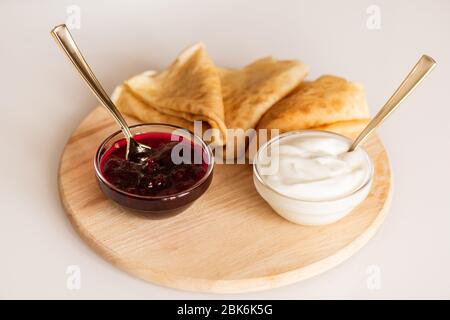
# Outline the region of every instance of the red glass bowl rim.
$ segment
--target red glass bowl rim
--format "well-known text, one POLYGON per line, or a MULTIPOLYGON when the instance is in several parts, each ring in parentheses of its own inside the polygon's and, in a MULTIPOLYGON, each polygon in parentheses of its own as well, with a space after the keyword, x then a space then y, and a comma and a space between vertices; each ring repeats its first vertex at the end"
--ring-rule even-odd
MULTIPOLYGON (((161 127, 178 130, 182 130, 194 138, 201 142, 201 146, 208 156, 208 167, 207 171, 203 177, 193 185, 187 189, 180 192, 168 195, 156 196, 147 196, 129 193, 120 189, 111 183, 103 176, 99 167, 102 155, 101 152, 104 148, 105 145, 122 132, 121 130, 116 131, 107 137, 100 145, 94 157, 94 166, 97 177, 110 188, 115 191, 126 196, 146 200, 170 200, 184 196, 188 194, 193 190, 202 185, 208 178, 212 172, 214 167, 214 162, 215 162, 213 153, 209 145, 204 142, 201 138, 189 130, 185 128, 172 125, 156 123, 143 123, 145 124, 140 124, 129 126, 130 129, 133 129, 146 126, 161 127)), ((159 131, 145 131, 140 133, 157 132, 159 131)))

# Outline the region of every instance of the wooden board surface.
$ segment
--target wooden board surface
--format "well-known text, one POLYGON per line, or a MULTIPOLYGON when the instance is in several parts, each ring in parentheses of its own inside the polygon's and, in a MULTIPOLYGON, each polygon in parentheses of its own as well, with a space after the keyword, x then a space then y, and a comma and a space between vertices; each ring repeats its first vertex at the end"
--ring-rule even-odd
POLYGON ((70 138, 62 155, 59 174, 60 195, 69 218, 80 235, 102 256, 123 270, 148 281, 170 287, 193 291, 225 293, 252 291, 268 289, 306 279, 329 269, 351 256, 369 240, 381 223, 388 209, 392 186, 389 161, 381 142, 376 136, 372 136, 365 145, 375 165, 375 175, 372 189, 367 199, 348 216, 332 225, 308 227, 296 225, 281 218, 268 206, 255 190, 252 179, 252 167, 248 165, 216 165, 211 187, 191 208, 177 216, 160 220, 152 220, 123 208, 106 198, 98 188, 93 167, 93 157, 98 146, 108 135, 117 130, 117 126, 104 110, 98 107, 86 117, 70 138))

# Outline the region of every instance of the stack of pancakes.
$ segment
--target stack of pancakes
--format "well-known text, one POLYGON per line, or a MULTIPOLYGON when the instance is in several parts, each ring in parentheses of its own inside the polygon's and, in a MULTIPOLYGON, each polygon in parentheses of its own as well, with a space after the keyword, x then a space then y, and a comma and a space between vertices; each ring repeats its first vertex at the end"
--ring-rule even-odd
POLYGON ((317 129, 335 132, 354 138, 368 122, 369 112, 363 88, 357 84, 335 76, 322 76, 313 81, 304 81, 309 69, 303 62, 296 60, 276 60, 272 58, 259 59, 241 69, 225 69, 216 67, 206 51, 204 45, 200 43, 184 50, 174 62, 165 70, 159 72, 147 71, 126 81, 115 90, 113 99, 119 109, 124 113, 146 123, 166 123, 193 130, 195 120, 202 121, 203 129, 214 129, 207 141, 214 147, 230 145, 239 134, 230 136, 230 129, 238 129, 242 133, 249 129, 277 129, 281 132, 305 129, 317 129))

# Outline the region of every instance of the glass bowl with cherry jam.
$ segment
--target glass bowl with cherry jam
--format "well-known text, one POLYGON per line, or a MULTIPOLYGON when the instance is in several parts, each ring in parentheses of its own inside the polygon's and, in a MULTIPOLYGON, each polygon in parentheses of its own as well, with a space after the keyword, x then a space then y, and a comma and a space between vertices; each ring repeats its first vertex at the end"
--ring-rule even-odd
POLYGON ((213 176, 214 158, 211 149, 202 139, 185 129, 174 126, 161 124, 142 124, 130 127, 135 140, 152 148, 143 160, 138 163, 126 160, 126 151, 127 143, 121 131, 116 132, 107 138, 100 146, 96 154, 94 164, 96 175, 100 188, 106 196, 123 206, 128 208, 153 214, 156 218, 160 214, 164 216, 173 215, 184 211, 208 189, 213 176))

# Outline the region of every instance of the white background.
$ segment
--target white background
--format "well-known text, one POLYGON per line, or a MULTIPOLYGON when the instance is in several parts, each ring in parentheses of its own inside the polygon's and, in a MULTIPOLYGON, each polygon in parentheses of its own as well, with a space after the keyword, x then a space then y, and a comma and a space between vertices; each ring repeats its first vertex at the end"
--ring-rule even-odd
POLYGON ((174 298, 178 299, 205 298, 306 299, 313 298, 450 298, 450 75, 449 61, 450 1, 193 1, 74 1, 0 1, 0 106, 1 110, 0 205, 0 298, 174 298), (278 58, 299 58, 310 66, 309 80, 327 72, 364 83, 372 113, 376 112, 397 86, 423 52, 437 59, 438 66, 379 131, 392 161, 395 184, 392 206, 387 218, 377 234, 361 251, 334 269, 307 281, 268 291, 248 294, 219 296, 178 291, 146 283, 117 269, 98 256, 77 236, 66 217, 58 196, 57 171, 60 156, 66 140, 81 120, 98 103, 49 36, 51 27, 67 20, 67 6, 77 4, 81 10, 81 29, 72 31, 87 59, 109 92, 121 81, 143 70, 164 68, 186 46, 200 40, 204 42, 215 62, 220 66, 239 67, 261 56, 272 55, 278 58), (81 269, 81 290, 66 289, 66 267, 77 264, 81 269), (375 3, 381 9, 381 29, 367 29, 367 8, 375 3), (372 264, 380 268, 381 289, 372 291, 367 285, 367 270, 372 264))

